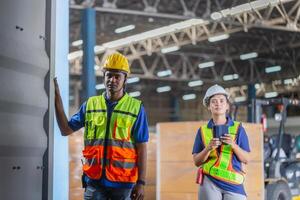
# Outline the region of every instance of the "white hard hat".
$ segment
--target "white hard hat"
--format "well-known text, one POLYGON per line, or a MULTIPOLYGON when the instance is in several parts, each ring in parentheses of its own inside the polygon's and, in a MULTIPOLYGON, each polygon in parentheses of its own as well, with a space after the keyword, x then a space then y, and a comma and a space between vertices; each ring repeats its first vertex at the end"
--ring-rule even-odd
POLYGON ((227 99, 229 98, 229 94, 226 92, 224 88, 216 84, 214 85, 207 89, 207 90, 203 99, 203 105, 206 107, 208 107, 210 97, 211 97, 217 94, 221 94, 225 95, 227 99))

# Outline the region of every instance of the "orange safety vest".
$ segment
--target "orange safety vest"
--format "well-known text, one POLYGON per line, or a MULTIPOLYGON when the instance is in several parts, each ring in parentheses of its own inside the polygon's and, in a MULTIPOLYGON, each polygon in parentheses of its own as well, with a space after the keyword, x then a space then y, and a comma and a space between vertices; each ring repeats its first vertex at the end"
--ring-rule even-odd
POLYGON ((113 182, 136 183, 138 176, 137 159, 137 155, 134 138, 131 134, 133 125, 137 118, 141 105, 141 101, 131 97, 127 93, 119 100, 112 113, 109 119, 107 115, 107 109, 104 95, 92 97, 88 99, 86 106, 85 120, 84 143, 85 147, 83 153, 85 160, 83 167, 83 171, 90 179, 100 179, 104 173, 107 179, 113 182))

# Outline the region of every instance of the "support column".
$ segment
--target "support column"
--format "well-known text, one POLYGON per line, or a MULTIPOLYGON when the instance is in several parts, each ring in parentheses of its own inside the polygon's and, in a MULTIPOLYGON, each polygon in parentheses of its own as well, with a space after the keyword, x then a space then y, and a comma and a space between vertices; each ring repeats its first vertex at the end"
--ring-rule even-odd
POLYGON ((255 112, 255 106, 256 92, 255 85, 253 83, 248 85, 248 110, 247 121, 250 122, 255 122, 255 117, 256 119, 255 112))
POLYGON ((180 107, 178 97, 174 96, 172 96, 171 99, 171 106, 172 110, 170 118, 171 121, 179 121, 180 117, 180 107))
POLYGON ((94 58, 95 58, 94 49, 95 44, 96 26, 95 20, 96 14, 95 10, 92 8, 87 8, 82 11, 82 33, 83 47, 82 80, 82 99, 86 101, 88 97, 93 96, 96 94, 95 84, 96 84, 95 72, 94 67, 95 63, 94 58))
MULTIPOLYGON (((65 112, 68 116, 69 112, 69 64, 67 58, 69 47, 69 2, 67 1, 52 0, 46 2, 51 3, 51 38, 49 42, 51 46, 50 59, 50 66, 55 69, 55 76, 57 77, 65 112)), ((62 136, 59 128, 54 117, 53 133, 49 132, 49 163, 48 167, 49 169, 48 184, 49 182, 48 191, 48 198, 43 193, 43 200, 69 199, 69 166, 68 141, 68 137, 62 136)), ((50 112, 54 112, 54 102, 49 106, 50 112)), ((54 88, 52 88, 52 93, 50 103, 54 100, 54 88)), ((52 76, 50 81, 52 82, 52 76)), ((53 73, 54 69, 52 69, 53 73)))

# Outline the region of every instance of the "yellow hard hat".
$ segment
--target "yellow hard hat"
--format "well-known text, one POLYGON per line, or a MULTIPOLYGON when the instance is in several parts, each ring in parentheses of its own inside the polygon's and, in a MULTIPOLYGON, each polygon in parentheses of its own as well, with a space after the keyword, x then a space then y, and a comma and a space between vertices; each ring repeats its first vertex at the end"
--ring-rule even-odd
POLYGON ((128 60, 125 56, 120 53, 116 52, 115 53, 108 55, 103 66, 103 69, 106 70, 118 70, 123 71, 129 74, 130 72, 130 70, 128 60))

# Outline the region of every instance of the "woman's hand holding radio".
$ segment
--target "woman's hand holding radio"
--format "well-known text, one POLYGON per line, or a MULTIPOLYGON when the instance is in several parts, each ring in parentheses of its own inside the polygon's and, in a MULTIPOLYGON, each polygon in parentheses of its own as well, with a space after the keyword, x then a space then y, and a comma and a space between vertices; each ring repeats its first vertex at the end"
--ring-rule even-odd
POLYGON ((235 148, 236 143, 234 141, 229 134, 224 134, 224 135, 220 137, 220 140, 224 143, 232 146, 232 148, 235 148))
POLYGON ((207 147, 209 151, 211 151, 219 147, 222 143, 219 138, 215 138, 211 139, 211 140, 208 146, 207 147))

